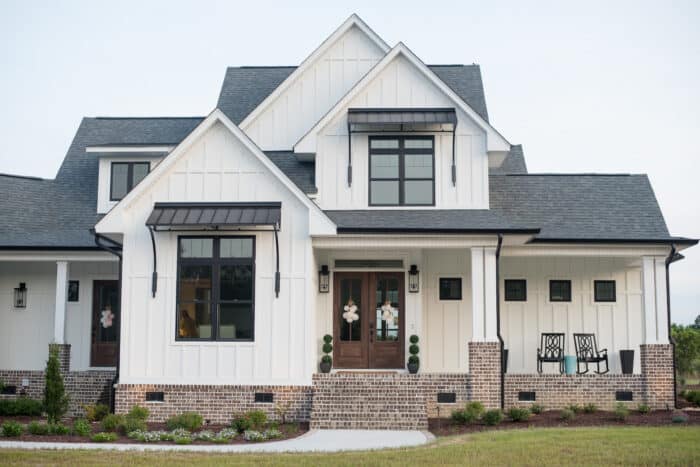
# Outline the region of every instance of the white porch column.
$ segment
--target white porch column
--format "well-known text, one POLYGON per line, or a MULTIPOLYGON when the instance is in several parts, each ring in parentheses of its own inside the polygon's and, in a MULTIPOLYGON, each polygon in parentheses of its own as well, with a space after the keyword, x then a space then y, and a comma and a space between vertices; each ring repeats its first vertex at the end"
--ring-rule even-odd
POLYGON ((498 341, 497 322, 497 288, 498 286, 496 278, 496 248, 484 248, 484 287, 485 341, 498 341))
POLYGON ((57 261, 56 280, 55 312, 54 315, 54 337, 53 342, 57 344, 65 344, 65 324, 67 293, 68 269, 68 261, 57 261))
POLYGON ((497 292, 496 273, 496 264, 495 247, 472 247, 471 253, 472 307, 472 324, 473 334, 472 341, 497 341, 496 296, 497 292))
POLYGON ((665 258, 660 256, 644 256, 642 259, 642 282, 643 298, 644 320, 644 344, 669 344, 668 329, 667 304, 666 282, 665 269, 665 258))
POLYGON ((471 250, 471 274, 472 296, 472 342, 479 342, 485 340, 484 307, 484 249, 479 247, 473 247, 471 250))

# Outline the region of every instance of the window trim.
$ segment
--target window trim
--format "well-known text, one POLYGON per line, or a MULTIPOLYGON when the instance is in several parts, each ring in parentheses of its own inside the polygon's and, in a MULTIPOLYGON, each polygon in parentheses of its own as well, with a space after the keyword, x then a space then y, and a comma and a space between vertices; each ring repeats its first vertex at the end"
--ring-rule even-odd
POLYGON ((504 279, 503 290, 504 301, 511 302, 527 302, 527 279, 504 279), (507 293, 508 288, 507 287, 508 282, 524 282, 524 298, 508 298, 507 293))
MULTIPOLYGON (((256 309, 255 305, 256 287, 256 235, 183 235, 176 238, 177 255, 175 311, 175 342, 184 342, 214 343, 223 342, 234 342, 251 343, 255 342, 255 321, 256 309), (212 325, 212 336, 208 338, 188 338, 179 336, 179 309, 180 275, 182 263, 180 244, 181 239, 213 239, 212 252, 212 258, 185 258, 185 263, 193 265, 212 265, 212 282, 210 306, 210 313, 212 325), (252 326, 252 334, 251 339, 219 338, 218 308, 216 305, 220 304, 220 285, 218 268, 223 265, 247 264, 250 259, 252 266, 252 291, 250 303, 252 316, 251 322, 252 326), (220 250, 220 239, 252 239, 252 258, 226 258, 222 262, 219 256, 220 250)), ((223 303, 231 303, 230 299, 223 303)))
POLYGON ((127 165, 127 190, 124 196, 125 196, 133 189, 135 185, 133 181, 133 173, 134 165, 138 165, 143 164, 148 166, 147 175, 151 172, 151 161, 112 161, 110 165, 110 170, 109 201, 120 201, 123 197, 118 198, 114 196, 113 190, 114 184, 114 169, 115 165, 127 165))
POLYGON ((594 302, 609 303, 613 303, 617 302, 617 298, 616 281, 614 280, 594 280, 594 302), (613 299, 603 299, 599 298, 598 292, 597 288, 598 284, 612 284, 612 291, 613 299))
POLYGON ((438 301, 462 301, 464 298, 463 287, 464 289, 464 281, 462 276, 457 276, 453 275, 449 276, 438 276, 438 301), (441 294, 442 289, 441 284, 442 280, 458 280, 460 284, 459 291, 459 298, 443 298, 441 294))
POLYGON ((368 206, 375 207, 434 207, 436 204, 436 180, 435 157, 435 139, 434 135, 369 135, 368 141, 368 206), (404 156, 407 154, 425 155, 427 150, 420 148, 415 148, 406 149, 404 142, 407 140, 427 140, 431 140, 430 154, 432 158, 432 171, 431 178, 405 178, 405 160, 404 156), (404 183, 407 181, 432 181, 432 202, 429 204, 409 204, 405 203, 405 194, 404 183), (398 155, 399 161, 399 168, 398 178, 372 178, 372 155, 398 155), (372 181, 393 181, 398 182, 399 188, 399 196, 397 204, 372 203, 372 181), (399 147, 396 149, 372 149, 372 140, 399 140, 399 147))
POLYGON ((553 279, 549 279, 549 302, 558 303, 571 303, 573 295, 572 284, 572 280, 553 279), (553 299, 552 294, 552 287, 554 283, 568 283, 569 289, 568 299, 553 299))

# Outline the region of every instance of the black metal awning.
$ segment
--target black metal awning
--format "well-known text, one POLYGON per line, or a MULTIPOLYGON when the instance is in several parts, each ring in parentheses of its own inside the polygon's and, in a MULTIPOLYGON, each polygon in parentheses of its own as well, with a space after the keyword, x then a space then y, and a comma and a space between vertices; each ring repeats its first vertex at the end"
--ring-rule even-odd
POLYGON ((261 226, 271 226, 276 229, 280 228, 281 214, 281 202, 244 203, 235 202, 233 203, 156 203, 153 210, 146 222, 147 227, 157 230, 211 230, 261 226))
POLYGON ((146 221, 151 237, 153 252, 152 294, 155 298, 157 287, 157 260, 156 253, 155 232, 163 230, 176 231, 195 231, 228 230, 255 232, 268 231, 274 232, 275 248, 276 252, 275 295, 279 297, 280 285, 279 258, 279 245, 278 234, 281 224, 281 202, 242 202, 200 203, 178 203, 164 202, 155 204, 153 210, 146 221), (256 227, 271 227, 271 229, 261 229, 256 227))
POLYGON ((348 142, 348 165, 347 178, 348 186, 352 186, 352 134, 357 133, 400 132, 412 131, 429 132, 447 132, 452 133, 452 184, 456 185, 455 134, 458 121, 455 108, 418 108, 349 108, 347 118, 348 142))

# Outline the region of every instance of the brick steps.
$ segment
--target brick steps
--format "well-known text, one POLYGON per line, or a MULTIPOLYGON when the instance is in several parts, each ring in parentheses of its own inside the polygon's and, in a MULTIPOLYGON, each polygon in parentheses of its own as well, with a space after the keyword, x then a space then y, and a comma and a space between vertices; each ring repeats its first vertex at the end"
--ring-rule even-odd
POLYGON ((311 429, 387 429, 422 430, 427 429, 427 411, 424 393, 416 390, 415 378, 408 375, 385 373, 342 373, 315 375, 313 381, 313 397, 311 415, 311 429))

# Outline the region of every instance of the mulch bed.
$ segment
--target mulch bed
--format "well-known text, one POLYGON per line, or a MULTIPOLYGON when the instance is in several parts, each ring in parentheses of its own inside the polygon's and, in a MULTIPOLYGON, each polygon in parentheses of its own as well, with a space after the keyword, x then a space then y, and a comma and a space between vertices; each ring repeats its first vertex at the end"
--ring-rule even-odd
MULTIPOLYGON (((103 444, 90 441, 90 437, 83 437, 71 435, 33 435, 25 432, 21 436, 17 437, 5 438, 0 436, 0 440, 13 441, 52 442, 103 444)), ((275 442, 298 437, 305 433, 309 430, 309 423, 289 423, 284 425, 279 425, 278 429, 283 433, 281 437, 269 440, 264 442, 275 442)), ((130 439, 124 435, 118 434, 118 439, 110 443, 126 444, 171 445, 177 445, 174 442, 164 441, 144 443, 137 440, 130 439)), ((0 425, 5 421, 15 421, 25 425, 33 421, 46 423, 45 418, 17 416, 19 417, 0 417, 0 425)), ((148 423, 148 431, 168 431, 164 423, 148 423)), ((231 428, 227 425, 206 425, 199 431, 208 430, 216 433, 225 428, 231 428)), ((225 444, 257 444, 245 440, 241 434, 225 444)), ((189 445, 220 445, 223 443, 215 443, 204 441, 195 440, 189 445)), ((99 423, 97 422, 93 424, 93 434, 102 431, 99 423)), ((70 428, 72 425, 72 420, 64 420, 64 424, 70 428)))
MULTIPOLYGON (((613 412, 599 411, 590 414, 584 413, 577 414, 573 420, 565 421, 561 419, 561 412, 556 410, 531 415, 530 420, 523 422, 515 422, 505 419, 500 425, 488 426, 480 422, 468 425, 455 424, 451 419, 439 418, 429 419, 429 431, 436 436, 447 436, 468 433, 496 430, 555 427, 560 428, 564 427, 621 426, 656 426, 677 425, 672 422, 672 417, 681 411, 653 411, 647 414, 639 414, 630 409, 630 414, 625 421, 615 420, 613 412)), ((700 411, 682 411, 688 418, 687 422, 679 425, 700 425, 700 411)))

